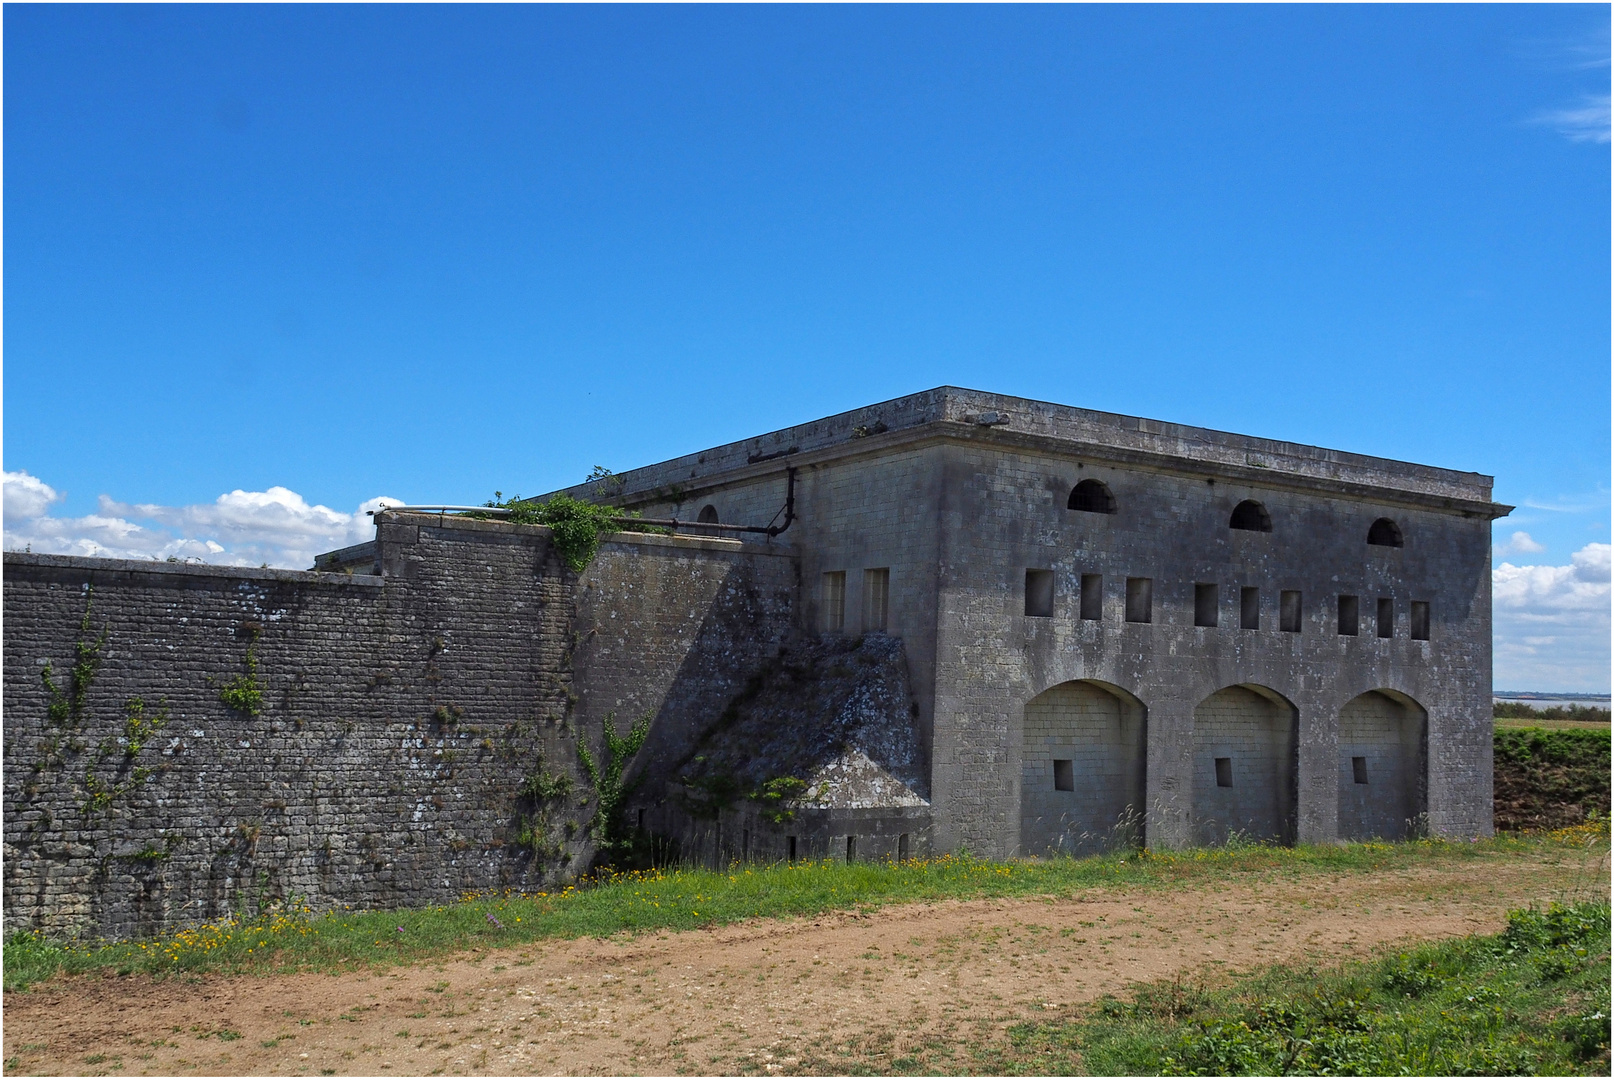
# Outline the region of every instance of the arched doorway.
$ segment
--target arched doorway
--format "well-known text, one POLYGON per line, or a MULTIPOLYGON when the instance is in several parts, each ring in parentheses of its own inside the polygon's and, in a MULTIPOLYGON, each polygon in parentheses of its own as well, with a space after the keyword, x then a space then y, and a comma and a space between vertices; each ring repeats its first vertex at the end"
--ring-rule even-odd
POLYGON ((1382 839, 1398 841, 1420 831, 1426 809, 1427 713, 1414 699, 1393 691, 1376 690, 1355 697, 1339 711, 1340 788, 1338 822, 1339 838, 1349 840, 1382 839))
POLYGON ((1145 762, 1145 708, 1137 699, 1120 688, 1092 681, 1072 681, 1052 687, 1028 702, 1025 708, 1021 790, 1022 812, 1020 852, 1024 855, 1089 854, 1141 841, 1145 762))
POLYGON ((1243 684, 1222 689, 1203 700, 1194 710, 1193 811, 1195 841, 1202 844, 1223 844, 1235 833, 1248 840, 1293 843, 1295 832, 1298 712, 1291 703, 1269 688, 1243 684))

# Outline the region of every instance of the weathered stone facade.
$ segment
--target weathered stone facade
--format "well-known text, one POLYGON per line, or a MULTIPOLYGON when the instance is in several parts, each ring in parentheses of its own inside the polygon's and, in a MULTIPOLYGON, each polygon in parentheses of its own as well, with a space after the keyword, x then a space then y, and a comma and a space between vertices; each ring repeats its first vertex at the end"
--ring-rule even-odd
POLYGON ((1083 847, 1082 838, 1114 833, 1108 799, 1141 768, 1142 805, 1131 807, 1151 845, 1171 847, 1245 832, 1300 842, 1425 830, 1460 837, 1491 832, 1489 523, 1511 508, 1492 503, 1489 477, 966 390, 941 388, 615 476, 614 500, 652 516, 695 517, 708 506, 721 522, 767 522, 784 501, 792 468, 797 521, 785 536, 801 561, 803 624, 821 628, 844 582, 843 632, 856 633, 869 622, 861 584, 871 571, 885 571, 884 626, 906 645, 929 784, 935 845, 998 856, 1083 847), (1115 724, 1141 710, 1142 740, 1124 730, 1101 738, 1075 712, 1064 731, 1049 731, 1044 694, 1065 695, 1073 682, 1113 697, 1115 724), (1099 776, 1075 776, 1073 792, 1056 788, 1055 763, 1105 760, 1122 740, 1142 747, 1144 760, 1111 761, 1099 776), (1093 509, 1074 508, 1082 481, 1098 481, 1093 509), (1361 713, 1388 719, 1362 746, 1361 713), (1236 509, 1251 500, 1254 529, 1232 527, 1236 509), (1358 607, 1355 628, 1341 625, 1350 602, 1358 607))
POLYGON ((576 740, 601 753, 602 726, 653 719, 625 807, 626 825, 676 841, 682 858, 884 857, 960 848, 991 856, 1091 850, 1119 841, 1171 847, 1244 835, 1290 842, 1407 834, 1484 835, 1491 831, 1489 524, 1499 514, 1488 477, 944 387, 572 488, 657 517, 789 527, 777 535, 618 535, 580 575, 563 567, 544 528, 405 511, 378 514, 376 542, 320 557, 318 573, 177 566, 8 553, 5 557, 5 911, 8 927, 136 932, 221 915, 275 896, 367 906, 436 902, 475 889, 554 881, 588 862, 591 803, 576 740), (263 701, 255 714, 220 700, 254 666, 263 701), (96 662, 76 698, 70 672, 83 645, 96 662), (168 725, 148 738, 140 727, 162 708, 168 725))
POLYGON ((604 713, 616 711, 623 729, 644 708, 661 715, 663 742, 703 710, 716 712, 792 631, 794 563, 719 539, 627 535, 607 543, 581 576, 563 567, 542 527, 395 514, 378 519, 375 575, 235 569, 7 553, 5 557, 5 914, 7 928, 136 933, 225 915, 296 895, 317 907, 442 903, 473 889, 538 886, 573 874, 589 862, 589 791, 578 767, 577 738, 598 746, 604 713), (84 681, 81 705, 53 718, 44 665, 63 699, 71 699, 77 646, 101 641, 92 676, 84 681), (221 691, 248 672, 249 649, 262 697, 257 715, 221 701, 221 691), (132 698, 168 721, 131 756, 127 728, 132 698), (558 776, 569 792, 539 801, 522 794, 525 779, 558 776))

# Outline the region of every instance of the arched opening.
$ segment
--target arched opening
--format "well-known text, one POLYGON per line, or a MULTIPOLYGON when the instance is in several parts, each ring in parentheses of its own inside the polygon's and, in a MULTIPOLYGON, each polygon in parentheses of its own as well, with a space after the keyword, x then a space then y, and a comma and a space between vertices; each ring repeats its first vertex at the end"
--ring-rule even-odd
POLYGON ((1036 696, 1025 706, 1021 794, 1022 810, 1020 851, 1023 855, 1088 854, 1141 843, 1145 766, 1145 706, 1119 687, 1092 681, 1074 681, 1057 685, 1036 696))
POLYGON ((1293 843, 1295 831, 1298 711, 1285 698, 1264 686, 1242 685, 1225 688, 1204 699, 1195 709, 1192 776, 1195 841, 1204 844, 1223 844, 1236 833, 1241 839, 1293 843))
POLYGON ((701 524, 719 524, 719 519, 718 511, 715 506, 711 504, 707 504, 700 510, 696 521, 701 524))
POLYGON ((1086 479, 1077 484, 1070 494, 1067 506, 1070 510, 1094 513, 1111 514, 1116 513, 1116 500, 1107 485, 1097 479, 1086 479))
POLYGON ((1426 809, 1427 713, 1415 700, 1394 691, 1382 690, 1368 692, 1351 700, 1340 710, 1338 736, 1340 767, 1338 829, 1341 840, 1402 839, 1421 833, 1426 809))
POLYGON ((1254 500, 1245 500, 1236 506, 1230 518, 1229 527, 1235 530, 1265 532, 1272 532, 1272 524, 1270 516, 1263 504, 1254 500))
POLYGON ((1402 547, 1404 542, 1402 532, 1398 525, 1390 518, 1381 518, 1374 521, 1369 530, 1367 538, 1367 544, 1377 546, 1402 547))

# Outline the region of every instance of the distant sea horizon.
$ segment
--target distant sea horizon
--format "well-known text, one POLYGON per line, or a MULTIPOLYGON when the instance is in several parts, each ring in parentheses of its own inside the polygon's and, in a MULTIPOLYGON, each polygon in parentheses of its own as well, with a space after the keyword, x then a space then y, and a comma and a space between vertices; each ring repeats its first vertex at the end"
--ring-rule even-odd
POLYGON ((1544 691, 1525 691, 1499 690, 1493 692, 1493 701, 1520 702, 1545 705, 1566 704, 1611 703, 1611 695, 1607 693, 1600 694, 1544 691))

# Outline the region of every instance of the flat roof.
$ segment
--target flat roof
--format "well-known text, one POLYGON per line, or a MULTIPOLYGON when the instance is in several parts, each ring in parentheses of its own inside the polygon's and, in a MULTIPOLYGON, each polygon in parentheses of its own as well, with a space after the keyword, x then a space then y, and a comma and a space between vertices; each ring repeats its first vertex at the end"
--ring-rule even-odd
POLYGON ((615 474, 609 493, 595 482, 564 489, 573 495, 604 496, 624 505, 665 500, 673 491, 685 493, 779 471, 784 467, 892 451, 918 441, 945 440, 979 441, 1069 455, 1074 458, 1239 480, 1263 486, 1323 490, 1345 497, 1370 497, 1498 518, 1512 509, 1491 502, 1493 477, 1383 458, 949 386, 942 386, 615 474))

